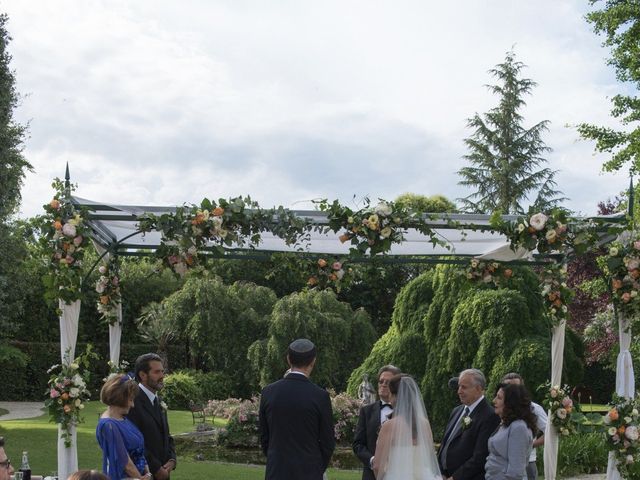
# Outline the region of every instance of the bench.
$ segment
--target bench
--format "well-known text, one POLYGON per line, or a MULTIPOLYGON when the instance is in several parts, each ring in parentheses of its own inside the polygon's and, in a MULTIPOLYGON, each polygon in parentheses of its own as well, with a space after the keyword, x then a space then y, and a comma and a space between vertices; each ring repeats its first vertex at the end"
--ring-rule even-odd
POLYGON ((194 426, 197 420, 198 423, 206 423, 206 414, 204 408, 202 404, 197 404, 193 401, 189 401, 189 409, 191 412, 194 426))

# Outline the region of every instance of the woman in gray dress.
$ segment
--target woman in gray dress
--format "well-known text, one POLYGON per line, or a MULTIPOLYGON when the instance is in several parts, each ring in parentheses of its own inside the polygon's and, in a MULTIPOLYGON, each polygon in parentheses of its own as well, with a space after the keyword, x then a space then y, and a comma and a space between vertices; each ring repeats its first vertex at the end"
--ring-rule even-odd
POLYGON ((501 384, 493 401, 495 412, 501 419, 500 427, 488 440, 489 453, 485 467, 485 480, 522 480, 525 475, 528 460, 532 447, 533 439, 537 430, 536 423, 536 418, 531 409, 531 402, 529 394, 523 385, 507 384, 501 384))

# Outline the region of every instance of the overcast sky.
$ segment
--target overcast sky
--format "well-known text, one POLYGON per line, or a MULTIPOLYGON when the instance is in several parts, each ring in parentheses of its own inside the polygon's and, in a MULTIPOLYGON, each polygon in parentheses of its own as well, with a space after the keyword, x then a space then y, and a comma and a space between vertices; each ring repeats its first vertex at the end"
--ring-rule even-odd
POLYGON ((34 215, 51 197, 51 179, 63 176, 67 161, 79 195, 96 201, 128 204, 173 205, 248 194, 264 208, 279 205, 301 209, 312 208, 311 199, 328 198, 357 206, 364 196, 393 200, 400 193, 441 194, 453 199, 472 193, 458 185, 457 170, 464 166, 466 119, 495 105, 496 101, 483 85, 493 82, 487 72, 513 47, 517 58, 529 66, 523 73, 537 82, 524 113, 527 127, 546 119, 552 122, 544 140, 554 151, 548 155, 550 168, 558 170, 558 185, 570 199, 565 206, 584 214, 595 214, 597 202, 615 196, 629 184, 625 174, 600 173, 605 157, 593 154, 593 143, 580 141, 573 125, 583 121, 612 125, 608 98, 621 90, 605 61, 608 54, 584 19, 588 1, 561 0, 353 1, 302 0, 60 1, 0 1, 1 9, 9 14, 10 50, 22 100, 16 117, 31 127, 24 154, 34 167, 23 188, 22 216, 34 215))

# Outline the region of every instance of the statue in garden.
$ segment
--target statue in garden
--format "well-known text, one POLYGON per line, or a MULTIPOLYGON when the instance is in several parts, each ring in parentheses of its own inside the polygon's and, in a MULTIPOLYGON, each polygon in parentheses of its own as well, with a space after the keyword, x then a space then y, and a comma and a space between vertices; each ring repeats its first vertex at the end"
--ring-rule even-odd
POLYGON ((361 400, 363 405, 368 405, 376 401, 376 392, 375 390, 369 381, 368 374, 365 373, 363 376, 363 380, 359 386, 357 392, 357 397, 361 400))

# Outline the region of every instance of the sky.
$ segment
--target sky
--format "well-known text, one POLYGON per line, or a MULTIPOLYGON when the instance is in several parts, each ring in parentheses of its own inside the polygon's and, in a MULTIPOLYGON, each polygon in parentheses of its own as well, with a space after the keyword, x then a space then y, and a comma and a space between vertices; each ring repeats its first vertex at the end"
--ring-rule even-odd
POLYGON ((20 216, 36 215, 52 196, 51 181, 63 176, 67 161, 78 196, 105 203, 149 205, 178 205, 248 194, 264 208, 281 205, 296 209, 313 209, 313 199, 329 198, 359 209, 365 198, 392 200, 404 192, 460 198, 473 192, 459 185, 457 171, 466 165, 464 138, 471 135, 466 119, 494 107, 497 102, 484 85, 494 82, 487 70, 500 63, 511 48, 527 66, 522 75, 538 82, 523 111, 526 128, 546 119, 552 123, 543 140, 554 150, 546 156, 568 201, 563 204, 581 215, 594 215, 599 201, 616 196, 629 185, 626 173, 601 173, 601 166, 608 156, 594 153, 593 143, 580 139, 574 126, 581 122, 617 126, 610 116, 609 98, 623 89, 606 63, 608 53, 583 17, 590 10, 587 0, 459 0, 450 2, 419 0, 284 0, 79 1, 0 0, 0 10, 9 14, 10 50, 21 100, 15 119, 30 126, 24 154, 35 170, 25 176, 20 216))

